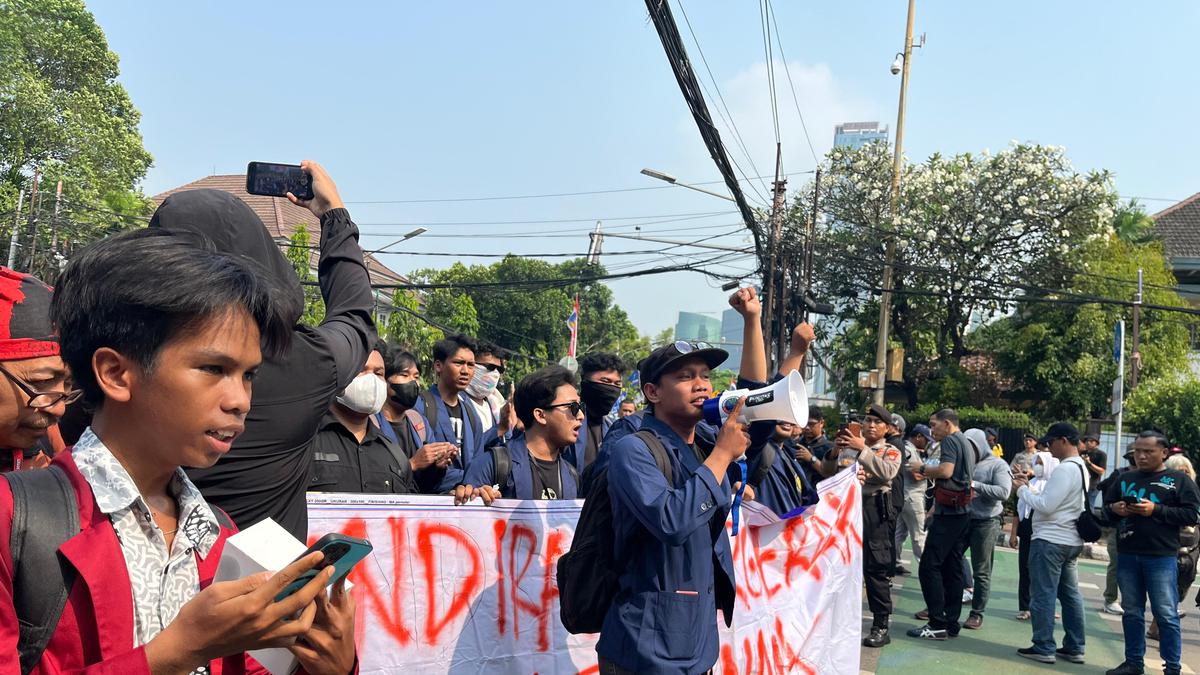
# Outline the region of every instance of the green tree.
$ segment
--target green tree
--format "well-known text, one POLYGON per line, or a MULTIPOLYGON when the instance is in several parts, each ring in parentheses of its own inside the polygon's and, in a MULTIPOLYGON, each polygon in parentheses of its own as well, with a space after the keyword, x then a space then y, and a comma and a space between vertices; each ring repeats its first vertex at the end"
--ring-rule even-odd
MULTIPOLYGON (((104 34, 81 0, 8 0, 0 3, 0 212, 10 213, 16 205, 21 188, 31 197, 35 170, 40 171, 39 201, 23 205, 30 218, 22 224, 22 265, 37 273, 56 272, 62 256, 110 232, 142 225, 150 204, 134 189, 152 163, 138 130, 140 116, 118 79, 118 57, 109 50, 104 34), (53 217, 55 184, 63 181, 63 197, 58 218, 53 217)), ((10 233, 11 220, 3 226, 10 233)))
MULTIPOLYGON (((920 384, 968 353, 966 336, 973 321, 1005 315, 1026 284, 1061 288, 1076 248, 1094 236, 1108 232, 1116 201, 1107 172, 1083 175, 1074 171, 1061 148, 1019 144, 996 154, 933 155, 922 163, 905 165, 898 212, 891 214, 890 189, 892 157, 887 145, 877 142, 856 150, 835 149, 830 152, 819 203, 829 225, 818 232, 816 267, 816 296, 837 300, 837 313, 829 327, 841 332, 858 325, 853 341, 834 350, 833 368, 849 374, 874 367, 874 347, 887 231, 896 231, 894 294, 891 310, 892 344, 905 349, 904 383, 910 406, 916 404, 920 384)), ((787 259, 798 260, 814 192, 810 186, 791 204, 783 241, 787 259)))
POLYGON ((1200 464, 1200 425, 1196 424, 1200 416, 1200 381, 1194 377, 1164 377, 1139 386, 1127 399, 1125 413, 1125 423, 1135 431, 1154 429, 1161 431, 1174 443, 1184 448, 1194 464, 1200 464))
MULTIPOLYGON (((1042 293, 1042 297, 1063 302, 1019 301, 1017 313, 979 330, 972 340, 982 350, 993 353, 1000 370, 1012 379, 1018 388, 1015 396, 1035 402, 1034 412, 1044 419, 1081 419, 1091 416, 1107 417, 1116 366, 1112 357, 1114 326, 1119 319, 1131 320, 1130 307, 1086 302, 1089 297, 1132 298, 1139 268, 1143 271, 1145 283, 1144 300, 1147 304, 1182 308, 1187 303, 1169 287, 1176 283, 1163 255, 1161 243, 1135 244, 1111 235, 1093 239, 1075 251, 1074 275, 1061 293, 1042 293)), ((1145 308, 1141 320, 1142 378, 1148 382, 1160 378, 1173 378, 1186 367, 1189 338, 1186 324, 1177 313, 1145 308)))
POLYGON ((312 260, 316 253, 313 249, 307 227, 302 223, 289 239, 289 243, 284 255, 292 265, 301 282, 304 296, 304 309, 300 318, 300 323, 310 326, 319 325, 324 318, 325 308, 322 296, 318 287, 303 283, 313 281, 312 266, 312 260))
POLYGON ((442 332, 432 327, 428 323, 418 316, 421 312, 417 292, 397 289, 393 292, 392 303, 394 310, 385 321, 380 322, 381 335, 389 345, 406 349, 415 355, 421 363, 427 365, 431 356, 433 343, 442 337, 442 332))

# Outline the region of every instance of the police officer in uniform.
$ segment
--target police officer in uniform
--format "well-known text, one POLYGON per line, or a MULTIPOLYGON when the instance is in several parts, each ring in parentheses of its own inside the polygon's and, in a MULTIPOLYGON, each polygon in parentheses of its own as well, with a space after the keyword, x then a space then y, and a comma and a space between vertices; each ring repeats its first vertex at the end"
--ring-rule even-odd
POLYGON ((873 615, 873 624, 869 635, 863 641, 864 646, 879 648, 890 643, 889 620, 892 609, 890 590, 896 516, 890 491, 901 466, 901 452, 887 443, 886 436, 891 431, 892 415, 883 405, 873 404, 868 408, 859 431, 853 424, 839 431, 832 450, 822 463, 822 474, 829 476, 857 461, 865 476, 863 487, 863 503, 864 579, 869 607, 873 615))

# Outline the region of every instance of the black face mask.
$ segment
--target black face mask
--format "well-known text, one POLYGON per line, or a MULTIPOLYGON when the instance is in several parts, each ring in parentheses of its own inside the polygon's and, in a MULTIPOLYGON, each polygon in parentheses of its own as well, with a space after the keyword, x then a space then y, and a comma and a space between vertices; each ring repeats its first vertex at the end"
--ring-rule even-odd
POLYGON ((581 398, 588 417, 594 419, 600 418, 608 414, 619 397, 621 392, 621 387, 593 381, 584 381, 581 386, 581 398))
POLYGON ((388 400, 402 408, 408 409, 413 407, 420 393, 420 385, 415 379, 407 382, 399 384, 390 384, 391 394, 388 400))

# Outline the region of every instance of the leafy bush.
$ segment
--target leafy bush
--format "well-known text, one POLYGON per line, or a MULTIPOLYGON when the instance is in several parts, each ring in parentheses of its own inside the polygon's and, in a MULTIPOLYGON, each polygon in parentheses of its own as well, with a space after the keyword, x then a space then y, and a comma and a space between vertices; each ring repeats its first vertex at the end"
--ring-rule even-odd
MULTIPOLYGON (((960 425, 963 429, 992 427, 1001 428, 1009 428, 1029 430, 1033 426, 1033 421, 1028 414, 1022 412, 994 407, 985 405, 981 408, 971 407, 961 407, 955 408, 960 418, 960 425)), ((924 404, 911 411, 898 411, 908 422, 910 426, 916 422, 926 423, 932 413, 946 406, 930 404, 924 404)))
POLYGON ((1200 458, 1200 379, 1195 378, 1163 378, 1144 382, 1127 398, 1124 421, 1134 432, 1152 428, 1162 431, 1172 442, 1184 448, 1194 463, 1200 458))

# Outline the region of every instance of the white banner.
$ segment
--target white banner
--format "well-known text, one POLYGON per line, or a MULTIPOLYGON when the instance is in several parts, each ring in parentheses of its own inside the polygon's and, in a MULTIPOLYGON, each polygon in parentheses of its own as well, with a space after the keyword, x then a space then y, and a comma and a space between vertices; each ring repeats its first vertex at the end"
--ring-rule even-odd
MULTIPOLYGON (((514 675, 596 674, 595 635, 570 635, 560 624, 554 562, 569 548, 582 501, 499 501, 490 508, 476 503, 455 507, 450 497, 309 494, 309 528, 313 539, 332 531, 372 540, 374 552, 351 574, 358 611, 356 627, 362 673, 510 673, 514 675)), ((742 505, 747 524, 733 543, 737 599, 732 629, 719 622, 723 648, 713 672, 731 675, 758 673, 858 674, 861 624, 862 555, 860 489, 850 470, 820 484, 821 502, 800 516, 781 523, 770 511, 756 504, 742 505)))

